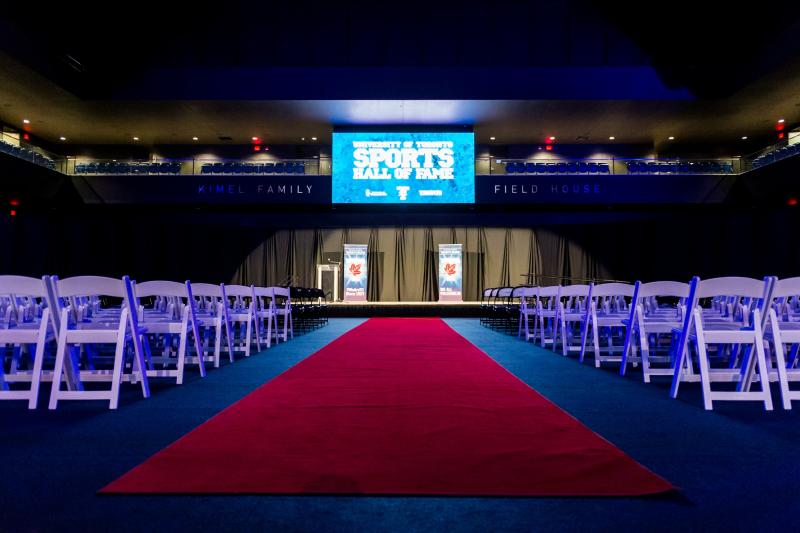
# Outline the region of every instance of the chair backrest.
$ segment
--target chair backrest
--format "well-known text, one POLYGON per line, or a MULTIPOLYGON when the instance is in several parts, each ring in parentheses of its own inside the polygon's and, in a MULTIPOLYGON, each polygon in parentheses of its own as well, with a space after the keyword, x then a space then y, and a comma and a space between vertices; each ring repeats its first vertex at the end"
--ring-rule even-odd
POLYGON ((0 297, 8 302, 4 305, 5 309, 0 317, 0 321, 12 320, 11 315, 13 313, 14 320, 21 321, 38 316, 39 312, 48 302, 48 293, 47 289, 48 277, 36 278, 3 274, 0 278, 0 297))
POLYGON ((55 278, 55 285, 58 296, 62 298, 97 296, 108 296, 126 299, 126 295, 125 284, 123 280, 114 278, 99 276, 77 276, 63 279, 59 279, 55 278))
POLYGON ((561 287, 559 294, 560 298, 566 297, 583 296, 587 297, 591 295, 592 292, 593 284, 584 285, 573 285, 565 286, 561 287))
POLYGON ((783 279, 773 278, 772 298, 782 298, 800 295, 800 277, 794 277, 792 278, 787 278, 783 279))
POLYGON ((497 299, 508 299, 512 294, 514 290, 514 288, 510 287, 502 287, 501 289, 500 287, 496 296, 497 299))
POLYGON ((744 277, 720 277, 703 280, 698 279, 695 292, 695 299, 715 297, 716 296, 736 296, 748 298, 767 298, 773 279, 769 277, 762 280, 744 277))
POLYGON ((182 283, 171 281, 163 281, 159 280, 137 283, 135 284, 134 291, 136 297, 140 298, 156 296, 162 296, 188 298, 188 293, 186 283, 182 283))
POLYGON ((539 287, 539 297, 545 298, 554 297, 558 296, 562 287, 558 285, 553 285, 551 286, 539 287))
POLYGON ((287 287, 271 287, 274 296, 276 297, 280 297, 288 299, 290 298, 290 289, 287 287))
POLYGON ((221 285, 210 284, 206 283, 192 283, 192 292, 195 297, 205 297, 222 298, 223 296, 221 285))
POLYGON ((225 294, 229 297, 244 297, 251 298, 253 295, 253 286, 236 285, 232 285, 224 284, 225 294))
POLYGON ((266 287, 262 287, 254 286, 253 289, 255 296, 260 297, 267 297, 272 298, 274 294, 272 288, 266 287))
POLYGON ((524 287, 519 287, 514 291, 519 290, 518 296, 523 299, 532 298, 536 298, 539 294, 539 286, 526 286, 524 287))
POLYGON ((32 296, 40 298, 46 298, 47 294, 46 284, 47 276, 40 278, 36 278, 12 275, 0 275, 0 295, 28 296, 32 296))
POLYGON ((656 282, 641 283, 639 287, 638 298, 657 297, 667 297, 688 298, 690 294, 690 284, 673 281, 654 281, 656 282))
POLYGON ((592 289, 592 297, 620 296, 633 297, 635 286, 633 285, 622 283, 607 283, 595 285, 592 289))

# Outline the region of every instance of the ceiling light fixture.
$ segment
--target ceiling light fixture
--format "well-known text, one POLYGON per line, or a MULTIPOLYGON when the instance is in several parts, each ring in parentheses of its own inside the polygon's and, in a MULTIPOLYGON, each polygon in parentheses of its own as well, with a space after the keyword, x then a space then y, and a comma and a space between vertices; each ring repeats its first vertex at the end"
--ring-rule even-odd
POLYGON ((66 137, 62 136, 60 137, 59 138, 60 141, 65 141, 67 140, 66 137))
POLYGON ((132 139, 134 141, 139 141, 139 137, 134 136, 132 139))
POLYGON ((488 139, 491 141, 495 141, 496 139, 497 138, 493 136, 488 139))
POLYGON ((615 140, 615 136, 610 136, 609 139, 610 140, 612 141, 615 140))
POLYGON ((317 137, 311 137, 312 142, 313 141, 316 141, 317 139, 317 137))
POLYGON ((198 141, 199 139, 199 138, 195 136, 193 137, 192 138, 193 141, 198 141))
POLYGON ((782 118, 778 120, 778 123, 782 123, 781 124, 785 122, 785 119, 782 118))
POLYGON ((549 140, 552 141, 556 140, 556 137, 555 136, 551 136, 550 135, 549 140))
POLYGON ((252 139, 252 141, 258 141, 259 139, 259 137, 253 136, 252 139))
POLYGON ((743 136, 742 135, 741 140, 747 140, 748 138, 747 136, 743 136))
POLYGON ((28 119, 23 119, 23 124, 30 124, 30 120, 28 119))
POLYGON ((675 137, 674 136, 670 136, 669 135, 668 140, 675 140, 675 137))

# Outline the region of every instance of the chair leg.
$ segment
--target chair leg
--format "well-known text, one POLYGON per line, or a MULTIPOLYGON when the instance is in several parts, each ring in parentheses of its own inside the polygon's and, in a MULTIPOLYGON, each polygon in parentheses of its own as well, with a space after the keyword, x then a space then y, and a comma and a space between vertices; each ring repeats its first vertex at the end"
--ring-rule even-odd
POLYGON ((764 408, 768 411, 773 411, 773 406, 769 381, 769 368, 767 365, 764 347, 763 334, 760 324, 759 313, 757 309, 755 313, 755 319, 759 320, 755 324, 755 331, 754 350, 756 353, 756 361, 758 368, 758 373, 760 380, 761 390, 764 400, 764 408))
MULTIPOLYGON (((185 356, 186 352, 188 331, 184 330, 179 339, 179 345, 177 359, 177 371, 176 384, 180 385, 183 383, 185 360, 185 356)), ((202 356, 199 356, 199 362, 202 366, 202 356)))
POLYGON ((248 357, 250 356, 251 346, 252 324, 252 317, 248 316, 245 335, 245 356, 248 357))
POLYGON ((704 407, 707 410, 713 410, 713 404, 711 396, 711 383, 710 368, 703 330, 698 320, 695 324, 697 350, 700 369, 702 391, 703 395, 704 407))
POLYGON ((66 312, 62 315, 62 327, 58 337, 53 376, 49 404, 48 409, 55 410, 57 406, 61 384, 61 381, 64 369, 64 362, 67 348, 66 344, 67 322, 65 321, 67 317, 66 312))
POLYGON ((779 329, 775 311, 771 309, 769 318, 772 324, 772 329, 775 357, 775 361, 782 401, 782 405, 785 410, 791 410, 791 402, 789 385, 782 335, 779 329))
MULTIPOLYGON (((37 407, 44 355, 44 350, 46 341, 48 324, 48 309, 44 309, 42 319, 38 334, 34 358, 30 388, 30 396, 28 406, 29 409, 34 409, 37 407)), ((0 360, 0 365, 3 363, 0 360)))
MULTIPOLYGON (((118 407, 119 395, 119 391, 121 387, 122 377, 124 365, 125 341, 125 336, 127 329, 127 309, 123 309, 121 321, 121 325, 118 331, 115 353, 114 366, 112 371, 111 386, 109 405, 109 409, 115 409, 118 407)), ((133 336, 136 337, 136 332, 132 332, 133 336)))

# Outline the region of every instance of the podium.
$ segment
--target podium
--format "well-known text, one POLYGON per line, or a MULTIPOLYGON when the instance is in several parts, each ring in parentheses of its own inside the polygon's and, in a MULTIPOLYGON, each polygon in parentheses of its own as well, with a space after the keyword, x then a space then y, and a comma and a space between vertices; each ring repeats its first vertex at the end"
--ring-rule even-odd
POLYGON ((332 277, 332 280, 325 285, 332 286, 332 301, 336 302, 339 301, 339 288, 340 266, 337 264, 317 264, 317 288, 325 290, 325 286, 323 284, 323 277, 327 278, 332 277))

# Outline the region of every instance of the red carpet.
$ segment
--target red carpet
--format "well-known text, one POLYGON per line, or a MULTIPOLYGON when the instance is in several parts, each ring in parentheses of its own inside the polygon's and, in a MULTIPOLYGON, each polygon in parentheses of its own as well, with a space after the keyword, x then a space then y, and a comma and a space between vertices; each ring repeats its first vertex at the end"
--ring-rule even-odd
POLYGON ((643 495, 671 490, 672 485, 643 467, 524 384, 439 319, 370 319, 239 401, 101 490, 105 493, 291 493, 471 495, 643 495))

